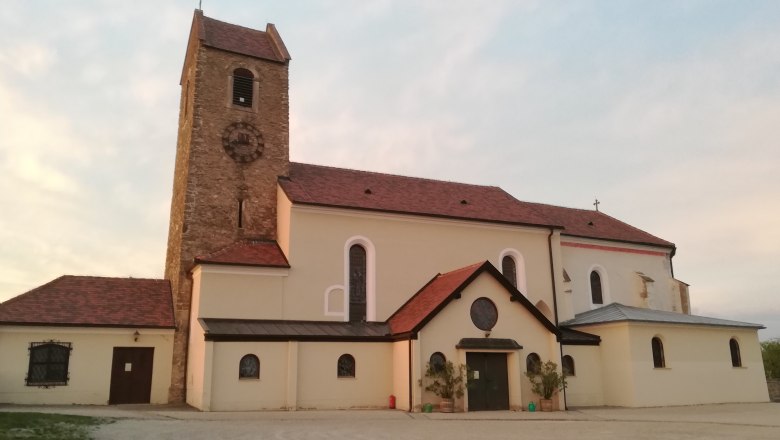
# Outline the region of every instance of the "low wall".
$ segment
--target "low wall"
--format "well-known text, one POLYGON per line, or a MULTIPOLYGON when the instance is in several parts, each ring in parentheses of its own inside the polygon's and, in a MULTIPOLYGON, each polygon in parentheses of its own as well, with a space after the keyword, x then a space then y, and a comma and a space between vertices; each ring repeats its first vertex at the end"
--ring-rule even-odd
POLYGON ((767 382, 769 393, 770 400, 780 402, 780 379, 768 379, 767 382))

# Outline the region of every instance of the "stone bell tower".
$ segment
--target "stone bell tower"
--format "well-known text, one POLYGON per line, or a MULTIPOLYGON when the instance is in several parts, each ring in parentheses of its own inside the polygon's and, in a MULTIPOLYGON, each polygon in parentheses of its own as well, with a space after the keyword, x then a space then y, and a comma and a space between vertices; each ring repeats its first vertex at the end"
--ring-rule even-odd
POLYGON ((276 196, 278 176, 287 176, 289 168, 289 120, 288 75, 289 54, 273 24, 268 24, 265 31, 254 30, 205 17, 201 10, 195 10, 181 78, 180 113, 165 275, 171 284, 176 322, 171 387, 168 394, 171 402, 184 402, 186 390, 186 366, 192 286, 191 272, 196 257, 216 251, 240 240, 253 238, 276 239, 276 196))

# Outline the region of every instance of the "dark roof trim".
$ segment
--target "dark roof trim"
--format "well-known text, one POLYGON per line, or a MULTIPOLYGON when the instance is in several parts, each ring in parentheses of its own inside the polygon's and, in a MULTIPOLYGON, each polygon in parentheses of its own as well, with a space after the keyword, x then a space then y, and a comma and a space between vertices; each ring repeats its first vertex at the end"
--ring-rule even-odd
POLYGON ((201 258, 195 258, 193 262, 197 265, 234 266, 246 267, 263 268, 267 268, 290 269, 291 267, 289 264, 285 265, 254 264, 250 263, 226 262, 220 262, 208 261, 201 258))
POLYGON ((312 335, 246 335, 206 333, 203 338, 207 341, 222 342, 284 342, 291 341, 314 342, 391 342, 410 339, 407 337, 389 336, 348 336, 312 335))
POLYGON ((576 330, 569 328, 563 327, 561 328, 562 336, 560 342, 562 345, 577 346, 599 346, 601 341, 600 336, 576 330))
POLYGON ((520 350, 524 348, 513 339, 495 338, 462 338, 456 346, 459 349, 482 349, 505 350, 520 350))

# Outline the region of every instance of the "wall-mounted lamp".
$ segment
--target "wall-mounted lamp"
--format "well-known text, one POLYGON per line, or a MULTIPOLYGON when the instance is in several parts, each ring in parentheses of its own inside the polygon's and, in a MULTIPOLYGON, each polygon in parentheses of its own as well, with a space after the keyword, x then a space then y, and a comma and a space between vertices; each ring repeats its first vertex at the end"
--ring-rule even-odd
POLYGON ((136 330, 133 335, 135 343, 136 342, 137 342, 139 338, 140 334, 140 333, 136 330))

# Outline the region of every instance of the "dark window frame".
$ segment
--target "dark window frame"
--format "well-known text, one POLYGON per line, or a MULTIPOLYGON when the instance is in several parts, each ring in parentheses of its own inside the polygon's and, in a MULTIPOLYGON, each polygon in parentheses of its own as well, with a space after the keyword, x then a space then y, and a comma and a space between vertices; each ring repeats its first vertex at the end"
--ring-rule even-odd
POLYGON ((601 275, 598 271, 594 270, 590 273, 591 299, 592 304, 597 305, 604 305, 603 292, 603 283, 601 275))
POLYGON ((256 355, 252 354, 245 354, 241 359, 239 363, 239 379, 260 379, 260 360, 256 355), (254 366, 246 365, 245 362, 254 362, 254 366))
POLYGON ((445 355, 440 352, 436 352, 430 355, 429 364, 432 370, 438 372, 444 370, 446 365, 447 360, 445 355))
POLYGON ((664 351, 663 342, 660 337, 657 336, 652 338, 651 343, 652 352, 653 358, 653 362, 654 368, 658 368, 661 369, 666 368, 665 356, 664 351))
POLYGON ((337 378, 356 378, 356 363, 355 358, 350 354, 346 353, 341 355, 338 359, 337 364, 337 378))
POLYGON ((513 256, 509 255, 505 255, 502 259, 501 263, 502 269, 502 273, 507 280, 516 288, 518 283, 517 276, 517 262, 513 256))
POLYGON ((37 386, 41 387, 62 386, 67 386, 69 381, 69 361, 72 350, 72 343, 68 342, 45 341, 41 342, 30 342, 28 349, 29 360, 27 375, 25 379, 26 386, 37 386))
POLYGON ((542 362, 540 356, 534 352, 529 354, 526 358, 526 371, 530 373, 535 373, 537 374, 541 372, 542 362))
POLYGON ((368 251, 362 244, 353 244, 349 249, 349 309, 348 313, 350 322, 363 322, 367 320, 367 283, 368 251))
POLYGON ((734 338, 731 338, 729 342, 730 353, 731 357, 732 366, 737 368, 742 367, 741 353, 738 341, 734 338))
POLYGON ((564 376, 576 376, 575 362, 572 356, 568 355, 564 355, 561 360, 562 364, 562 372, 564 376))
POLYGON ((245 68, 237 68, 233 70, 232 77, 232 104, 238 106, 252 108, 254 101, 254 74, 249 70, 245 68))

